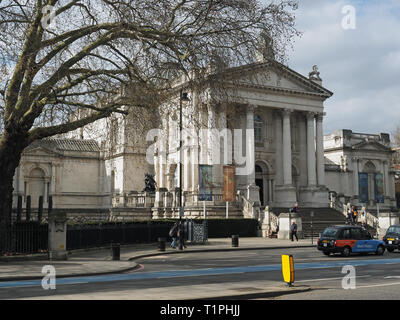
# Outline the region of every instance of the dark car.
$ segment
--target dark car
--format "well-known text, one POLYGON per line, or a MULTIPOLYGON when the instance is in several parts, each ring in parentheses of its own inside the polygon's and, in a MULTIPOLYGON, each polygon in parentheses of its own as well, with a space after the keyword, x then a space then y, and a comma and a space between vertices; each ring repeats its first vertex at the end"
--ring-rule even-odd
POLYGON ((400 225, 393 225, 388 228, 384 237, 383 236, 383 240, 385 243, 386 248, 389 252, 393 252, 396 249, 400 250, 400 225))
POLYGON ((317 248, 326 255, 338 253, 342 254, 344 256, 348 256, 352 253, 374 253, 381 256, 385 250, 385 243, 381 240, 374 240, 365 228, 358 226, 340 225, 338 226, 333 226, 326 228, 317 242, 317 248))

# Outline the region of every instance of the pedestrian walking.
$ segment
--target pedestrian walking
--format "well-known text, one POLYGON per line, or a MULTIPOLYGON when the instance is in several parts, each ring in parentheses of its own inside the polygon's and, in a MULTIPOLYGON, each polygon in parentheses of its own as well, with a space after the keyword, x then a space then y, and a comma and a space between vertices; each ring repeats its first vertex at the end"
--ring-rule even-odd
POLYGON ((186 248, 186 246, 184 242, 185 235, 184 232, 184 223, 181 219, 179 223, 178 231, 177 235, 179 240, 180 245, 180 249, 182 248, 186 248))
POLYGON ((298 241, 297 232, 297 224, 293 221, 291 226, 290 227, 290 237, 292 242, 294 241, 294 237, 296 237, 297 242, 298 241))
POLYGON ((169 236, 172 238, 171 247, 171 248, 175 249, 176 247, 176 242, 178 234, 179 227, 177 222, 176 221, 172 227, 169 232, 169 236))
POLYGON ((353 222, 353 216, 352 209, 349 207, 347 210, 347 222, 348 224, 352 224, 353 222))
POLYGON ((355 224, 357 223, 358 213, 356 208, 353 204, 352 210, 353 216, 353 223, 355 224))

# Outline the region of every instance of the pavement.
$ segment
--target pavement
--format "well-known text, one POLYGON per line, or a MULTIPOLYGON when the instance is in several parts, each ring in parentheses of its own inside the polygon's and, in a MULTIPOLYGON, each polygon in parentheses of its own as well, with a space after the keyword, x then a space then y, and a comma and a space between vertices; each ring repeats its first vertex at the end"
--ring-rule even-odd
MULTIPOLYGON (((247 238, 239 238, 239 247, 232 247, 232 238, 227 238, 209 239, 207 243, 203 244, 192 244, 188 243, 186 248, 182 250, 170 248, 167 242, 165 251, 159 251, 158 243, 146 244, 122 245, 120 249, 120 260, 116 261, 112 260, 110 248, 81 249, 68 252, 68 260, 64 261, 49 261, 46 253, 34 255, 0 257, 0 282, 8 281, 31 280, 42 279, 46 273, 42 273, 43 266, 50 265, 55 267, 57 278, 102 275, 129 272, 139 268, 139 266, 135 261, 141 258, 159 255, 172 254, 184 254, 190 252, 200 252, 242 250, 254 250, 305 247, 311 247, 315 246, 315 239, 313 246, 310 239, 299 239, 299 241, 282 240, 257 237, 247 238)), ((283 285, 278 288, 270 288, 274 290, 264 291, 263 294, 267 296, 272 293, 283 294, 287 291, 297 292, 310 289, 303 286, 295 288, 289 288, 283 285)), ((230 299, 234 296, 245 299, 250 296, 244 292, 238 293, 231 296, 223 296, 230 299)))

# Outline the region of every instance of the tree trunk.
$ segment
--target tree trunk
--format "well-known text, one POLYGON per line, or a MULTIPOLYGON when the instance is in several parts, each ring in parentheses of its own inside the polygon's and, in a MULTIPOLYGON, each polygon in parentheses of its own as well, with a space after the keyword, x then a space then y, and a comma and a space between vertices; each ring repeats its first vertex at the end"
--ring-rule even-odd
POLYGON ((28 143, 27 135, 15 134, 10 134, 6 131, 0 141, 0 254, 7 249, 7 235, 11 225, 11 220, 13 196, 13 179, 15 171, 19 164, 22 152, 28 143))

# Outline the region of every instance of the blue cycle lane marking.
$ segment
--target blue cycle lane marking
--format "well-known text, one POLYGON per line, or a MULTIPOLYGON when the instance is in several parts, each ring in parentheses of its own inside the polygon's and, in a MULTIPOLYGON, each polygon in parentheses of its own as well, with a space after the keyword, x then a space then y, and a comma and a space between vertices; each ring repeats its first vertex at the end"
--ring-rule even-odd
MULTIPOLYGON (((216 268, 185 270, 179 270, 152 272, 141 272, 130 274, 123 274, 96 276, 92 276, 63 278, 61 277, 56 279, 58 285, 63 285, 85 283, 108 282, 117 281, 132 280, 161 279, 177 277, 199 276, 212 275, 219 275, 241 273, 277 271, 281 271, 281 264, 276 264, 272 265, 248 266, 236 267, 216 268)), ((349 260, 326 262, 305 263, 295 264, 295 270, 315 269, 341 267, 346 265, 359 266, 375 265, 393 263, 400 264, 400 258, 395 259, 361 260, 349 260)), ((18 281, 0 282, 0 288, 6 288, 30 286, 41 286, 42 280, 31 280, 27 281, 18 281)))

